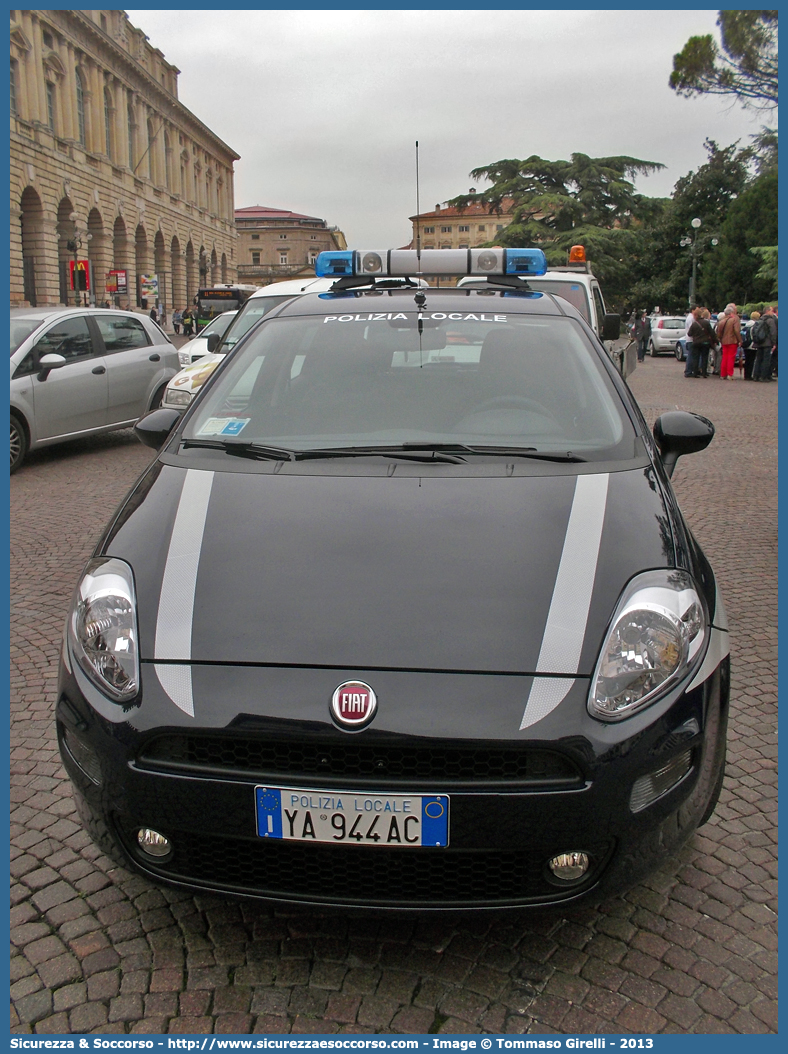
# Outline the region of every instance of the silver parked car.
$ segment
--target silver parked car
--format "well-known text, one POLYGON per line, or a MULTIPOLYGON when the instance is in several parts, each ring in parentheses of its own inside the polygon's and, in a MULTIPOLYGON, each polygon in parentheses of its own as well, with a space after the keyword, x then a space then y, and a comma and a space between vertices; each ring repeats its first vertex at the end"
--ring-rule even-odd
POLYGON ((678 340, 685 335, 685 316, 658 316, 652 315, 650 319, 651 323, 651 332, 648 347, 649 353, 653 358, 663 353, 674 354, 678 340))
POLYGON ((142 414, 159 405, 168 381, 180 370, 177 351, 165 333, 147 316, 126 311, 91 308, 12 308, 10 315, 10 471, 18 469, 30 450, 83 436, 132 426, 142 414))

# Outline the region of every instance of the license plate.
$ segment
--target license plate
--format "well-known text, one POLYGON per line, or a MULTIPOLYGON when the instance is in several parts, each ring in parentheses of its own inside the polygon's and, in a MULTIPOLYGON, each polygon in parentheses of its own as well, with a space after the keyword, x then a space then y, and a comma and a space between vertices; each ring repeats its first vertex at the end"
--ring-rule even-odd
POLYGON ((446 847, 448 843, 448 822, 449 798, 445 795, 372 794, 289 788, 277 788, 257 786, 255 792, 257 830, 260 837, 307 842, 374 846, 419 847, 446 847))

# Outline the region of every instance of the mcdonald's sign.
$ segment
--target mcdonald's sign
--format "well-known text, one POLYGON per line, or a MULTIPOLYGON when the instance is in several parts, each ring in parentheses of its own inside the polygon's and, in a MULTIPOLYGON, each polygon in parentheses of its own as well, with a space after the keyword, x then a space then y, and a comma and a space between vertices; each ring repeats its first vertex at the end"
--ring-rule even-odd
POLYGON ((90 291, 90 268, 88 260, 69 261, 70 284, 71 290, 90 291), (77 274, 77 283, 75 286, 75 263, 77 274))

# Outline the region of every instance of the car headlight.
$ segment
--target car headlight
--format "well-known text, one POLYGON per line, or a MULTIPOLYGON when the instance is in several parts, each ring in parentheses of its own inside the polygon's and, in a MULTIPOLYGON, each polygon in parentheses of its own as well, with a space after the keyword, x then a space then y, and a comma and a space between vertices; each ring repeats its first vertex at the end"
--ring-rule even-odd
POLYGON ((163 403, 165 405, 185 406, 189 404, 191 400, 191 393, 185 390, 172 390, 168 388, 165 392, 163 403))
POLYGON ((187 351, 178 351, 178 358, 180 365, 185 367, 190 364, 191 360, 191 354, 187 351))
POLYGON ((701 659, 708 632, 708 618, 705 605, 690 576, 682 571, 648 571, 629 582, 617 607, 598 659, 589 694, 588 708, 592 716, 608 721, 622 720, 654 702, 695 669, 701 659))
POLYGON ((131 567, 122 561, 107 557, 90 560, 78 587, 69 622, 69 636, 74 657, 88 677, 107 695, 115 701, 125 703, 133 699, 139 691, 139 662, 136 601, 131 567))

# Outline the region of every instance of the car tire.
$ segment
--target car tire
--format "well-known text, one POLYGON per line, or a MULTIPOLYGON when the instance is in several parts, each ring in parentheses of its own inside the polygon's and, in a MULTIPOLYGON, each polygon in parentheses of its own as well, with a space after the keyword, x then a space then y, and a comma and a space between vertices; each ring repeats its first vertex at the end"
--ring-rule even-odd
POLYGON ((12 474, 18 470, 24 461, 28 451, 28 442, 27 433, 24 425, 20 418, 15 414, 11 412, 10 419, 10 473, 12 474))
POLYGON ((675 356, 677 360, 681 362, 685 360, 685 356, 684 351, 680 342, 677 342, 675 348, 675 356))
POLYGON ((149 408, 151 410, 159 409, 162 405, 163 400, 167 386, 166 382, 157 390, 152 399, 149 408))
POLYGON ((657 357, 659 353, 656 348, 652 340, 649 344, 649 354, 653 357, 657 357))

